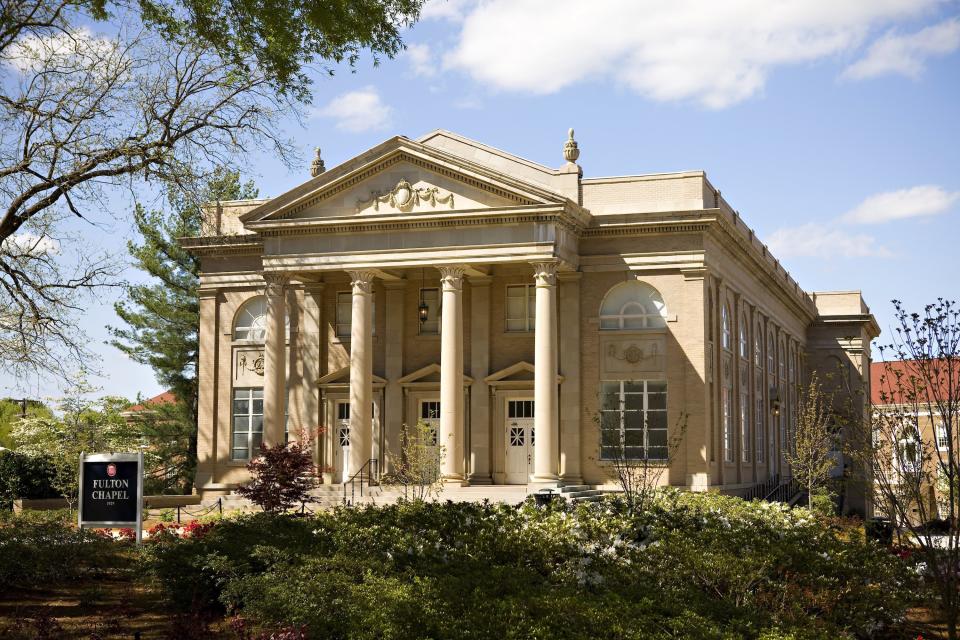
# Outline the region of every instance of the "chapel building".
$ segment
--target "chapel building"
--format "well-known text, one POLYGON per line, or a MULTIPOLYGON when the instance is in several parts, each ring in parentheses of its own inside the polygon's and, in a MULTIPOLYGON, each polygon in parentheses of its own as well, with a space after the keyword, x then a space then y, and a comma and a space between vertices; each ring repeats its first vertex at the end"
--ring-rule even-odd
POLYGON ((435 427, 445 481, 464 484, 611 485, 611 443, 623 444, 621 455, 663 461, 665 485, 746 495, 754 487, 789 475, 783 456, 802 372, 826 363, 842 363, 860 393, 869 386, 870 342, 880 330, 859 292, 807 293, 795 282, 701 171, 584 178, 572 129, 558 169, 541 165, 441 129, 416 139, 396 136, 326 172, 318 152, 309 181, 272 199, 209 204, 201 235, 181 242, 201 258, 198 470, 195 489, 207 497, 230 492, 249 478, 245 466, 261 444, 314 434, 315 459, 324 483, 340 483, 374 461, 380 471, 389 472, 399 460, 404 429, 422 420, 435 427))

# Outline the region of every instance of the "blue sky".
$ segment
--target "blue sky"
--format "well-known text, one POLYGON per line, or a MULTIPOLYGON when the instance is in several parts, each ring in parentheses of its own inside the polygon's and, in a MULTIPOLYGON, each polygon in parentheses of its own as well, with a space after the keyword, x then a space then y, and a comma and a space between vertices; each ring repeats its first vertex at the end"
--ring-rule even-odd
MULTIPOLYGON (((423 20, 405 35, 409 50, 375 68, 366 58, 356 68, 318 79, 303 128, 291 119, 286 132, 302 148, 302 170, 289 172, 268 155, 248 158, 248 172, 265 196, 274 196, 307 179, 312 147, 320 145, 328 169, 397 133, 412 137, 443 127, 546 165, 561 166, 566 129, 575 127, 585 177, 702 169, 806 290, 860 289, 885 332, 892 322, 891 297, 917 308, 939 296, 959 298, 957 245, 960 211, 960 3, 929 0, 865 0, 858 2, 806 0, 739 0, 735 3, 550 0, 497 0, 482 2, 447 0, 428 4, 423 20)), ((150 396, 161 391, 150 370, 134 364, 106 343, 105 324, 118 324, 108 294, 92 302, 79 322, 88 333, 106 377, 95 380, 107 394, 150 396)), ((112 216, 102 216, 104 230, 85 230, 101 247, 121 254, 131 231, 122 214, 130 205, 118 195, 112 216)), ((33 397, 57 393, 54 380, 19 381, 33 397)))

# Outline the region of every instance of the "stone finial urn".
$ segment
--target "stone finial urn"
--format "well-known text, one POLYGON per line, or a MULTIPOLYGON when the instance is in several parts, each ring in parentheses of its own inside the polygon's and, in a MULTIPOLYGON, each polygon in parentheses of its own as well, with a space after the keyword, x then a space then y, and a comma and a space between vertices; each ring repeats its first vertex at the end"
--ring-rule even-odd
POLYGON ((566 161, 572 163, 576 162, 580 154, 577 142, 574 139, 574 129, 570 128, 568 134, 568 140, 564 143, 563 154, 566 161))
POLYGON ((311 164, 310 172, 312 177, 316 177, 325 171, 325 166, 324 162, 321 157, 321 150, 318 146, 315 150, 315 156, 311 164))

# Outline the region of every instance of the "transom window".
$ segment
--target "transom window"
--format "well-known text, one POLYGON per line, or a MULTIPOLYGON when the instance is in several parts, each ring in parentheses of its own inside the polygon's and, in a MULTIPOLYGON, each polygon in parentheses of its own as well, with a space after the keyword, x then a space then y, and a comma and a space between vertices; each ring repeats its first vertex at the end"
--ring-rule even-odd
POLYGON ((667 383, 663 381, 620 381, 601 383, 601 445, 600 456, 602 460, 621 459, 633 459, 666 460, 668 456, 667 405, 667 383))
POLYGON ((508 403, 508 418, 534 418, 534 400, 510 400, 508 403))
MULTIPOLYGON (((267 302, 265 296, 261 295, 252 298, 243 304, 236 316, 234 321, 233 340, 264 341, 266 336, 267 314, 267 302)), ((285 319, 287 335, 289 333, 289 315, 285 319)))
POLYGON ((438 288, 420 288, 420 303, 426 305, 427 309, 427 319, 421 322, 418 317, 420 335, 438 335, 440 331, 440 293, 438 288))
POLYGON ((506 312, 505 327, 507 332, 528 332, 534 330, 535 320, 535 284, 522 284, 520 285, 507 285, 506 290, 506 312))
POLYGON ((232 460, 248 460, 255 456, 260 447, 263 431, 263 388, 238 388, 233 391, 232 428, 232 460))
POLYGON ((643 282, 637 281, 630 281, 615 285, 606 295, 600 308, 600 329, 605 330, 661 328, 666 326, 667 311, 661 295, 655 288, 643 282))

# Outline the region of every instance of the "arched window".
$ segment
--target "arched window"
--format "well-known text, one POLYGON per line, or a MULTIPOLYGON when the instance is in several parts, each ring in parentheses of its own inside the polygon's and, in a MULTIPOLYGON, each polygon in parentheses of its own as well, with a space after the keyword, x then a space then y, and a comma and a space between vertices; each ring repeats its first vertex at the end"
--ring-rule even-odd
POLYGON ((654 328, 662 328, 666 326, 666 317, 667 311, 661 295, 654 287, 639 281, 631 281, 615 285, 606 295, 600 308, 600 328, 604 330, 654 328))
POLYGON ((775 346, 773 334, 773 330, 771 328, 768 332, 767 357, 767 371, 770 376, 775 376, 775 346))
MULTIPOLYGON (((258 295, 245 302, 236 315, 233 328, 233 340, 264 341, 266 336, 267 304, 265 295, 258 295)), ((289 334, 289 315, 286 319, 286 329, 289 334)))
POLYGON ((778 364, 778 370, 780 379, 786 380, 786 352, 785 354, 786 349, 784 340, 781 340, 779 345, 778 364))
POLYGON ((730 316, 729 309, 727 304, 723 304, 721 308, 721 344, 723 349, 730 350, 732 346, 732 338, 730 322, 730 316))
POLYGON ((748 324, 748 320, 746 312, 742 312, 739 327, 739 353, 741 358, 745 360, 749 360, 749 347, 748 324))

